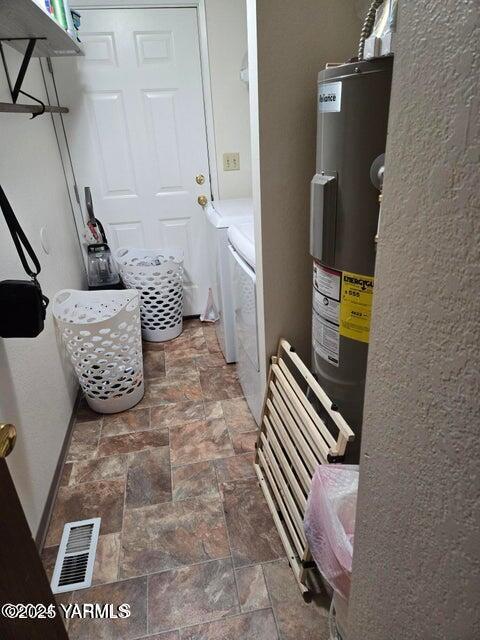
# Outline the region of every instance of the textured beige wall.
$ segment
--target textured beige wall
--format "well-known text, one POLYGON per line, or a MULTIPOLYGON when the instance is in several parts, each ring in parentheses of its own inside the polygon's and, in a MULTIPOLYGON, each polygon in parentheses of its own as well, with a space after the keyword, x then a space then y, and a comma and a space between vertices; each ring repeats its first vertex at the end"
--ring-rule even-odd
MULTIPOLYGON (((0 422, 13 422, 17 428, 17 441, 14 451, 8 459, 8 465, 33 534, 37 531, 71 415, 77 387, 70 368, 62 361, 57 343, 50 306, 48 310, 45 331, 35 339, 0 339, 0 422)), ((47 114, 31 121, 28 114, 1 114, 0 118, 0 181, 42 265, 42 271, 39 278, 44 293, 51 298, 61 288, 81 286, 84 273, 68 195, 51 117, 47 114), (49 256, 41 249, 40 230, 45 225, 51 245, 49 256)), ((0 214, 0 279, 26 279, 25 275, 2 216, 0 214)), ((32 59, 24 87, 27 92, 46 100, 38 59, 32 59)), ((9 47, 4 46, 11 70, 18 69, 22 58, 9 47)), ((2 69, 0 73, 0 101, 9 102, 8 86, 2 69)))
POLYGON ((376 275, 373 327, 368 370, 350 612, 350 640, 472 640, 480 638, 480 448, 479 444, 480 398, 479 212, 480 208, 480 21, 478 0, 434 2, 401 2, 390 120, 384 202, 376 275))
POLYGON ((253 140, 253 149, 259 147, 259 159, 253 170, 259 172, 261 211, 256 211, 260 224, 257 246, 257 273, 260 322, 260 345, 263 364, 276 349, 279 337, 283 336, 292 341, 304 359, 310 360, 312 260, 309 254, 309 216, 310 182, 315 172, 317 75, 327 62, 342 62, 355 55, 360 29, 358 16, 351 0, 257 0, 256 5, 258 55, 258 144, 253 140))

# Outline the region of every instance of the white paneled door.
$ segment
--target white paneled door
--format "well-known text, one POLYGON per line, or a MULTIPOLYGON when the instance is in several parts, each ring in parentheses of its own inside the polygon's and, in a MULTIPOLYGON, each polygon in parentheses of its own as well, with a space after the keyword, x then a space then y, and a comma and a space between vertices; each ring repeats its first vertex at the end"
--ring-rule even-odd
POLYGON ((52 61, 60 101, 71 109, 64 119, 75 176, 84 213, 83 187, 91 186, 96 216, 104 223, 112 248, 124 246, 153 248, 171 246, 182 247, 185 253, 186 285, 185 315, 198 314, 206 301, 207 281, 204 216, 197 200, 199 195, 210 196, 209 172, 197 15, 195 8, 159 8, 127 9, 82 9, 81 38, 85 52, 84 58, 56 58, 52 61), (199 186, 195 180, 198 175, 205 176, 205 183, 199 186))

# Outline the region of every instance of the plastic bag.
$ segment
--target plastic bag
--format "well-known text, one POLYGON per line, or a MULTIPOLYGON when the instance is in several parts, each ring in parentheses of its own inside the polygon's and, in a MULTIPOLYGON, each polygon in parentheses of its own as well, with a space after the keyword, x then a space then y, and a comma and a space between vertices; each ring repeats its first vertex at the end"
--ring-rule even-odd
POLYGON ((209 288, 206 306, 204 312, 200 316, 200 322, 207 322, 214 323, 219 319, 219 315, 213 301, 213 296, 211 288, 209 288))
POLYGON ((319 466, 314 475, 306 509, 304 524, 306 537, 313 557, 323 576, 335 591, 348 600, 351 577, 358 480, 358 465, 329 464, 319 466))

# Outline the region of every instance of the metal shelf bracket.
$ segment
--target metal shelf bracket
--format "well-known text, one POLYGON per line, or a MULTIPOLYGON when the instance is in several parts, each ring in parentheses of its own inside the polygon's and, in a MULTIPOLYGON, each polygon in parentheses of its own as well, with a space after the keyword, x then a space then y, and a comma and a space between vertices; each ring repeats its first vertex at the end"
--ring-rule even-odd
MULTIPOLYGON (((12 98, 13 103, 17 103, 18 96, 21 91, 21 87, 36 44, 37 38, 28 39, 28 43, 17 78, 13 87, 10 77, 3 49, 2 41, 0 41, 0 49, 1 55, 7 78, 7 80, 12 98)), ((17 40, 27 40, 26 38, 9 38, 4 41, 17 40)))
POLYGON ((40 104, 42 108, 41 111, 32 115, 32 119, 37 116, 43 114, 45 111, 45 104, 37 98, 25 92, 21 89, 31 59, 35 48, 36 43, 39 38, 6 38, 1 40, 0 41, 0 52, 9 88, 13 103, 16 104, 19 95, 21 94, 27 96, 40 104), (2 43, 4 41, 10 41, 12 40, 28 40, 28 42, 19 71, 13 86, 8 69, 2 43))

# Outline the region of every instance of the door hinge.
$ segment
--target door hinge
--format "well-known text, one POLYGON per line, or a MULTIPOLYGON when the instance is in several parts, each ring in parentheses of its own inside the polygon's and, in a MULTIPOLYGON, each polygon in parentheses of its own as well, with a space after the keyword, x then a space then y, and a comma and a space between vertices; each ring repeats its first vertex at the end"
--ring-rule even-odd
POLYGON ((76 183, 74 183, 73 187, 75 195, 76 200, 79 205, 81 204, 80 201, 79 193, 78 188, 76 183))
POLYGON ((51 58, 49 57, 46 58, 47 64, 47 66, 49 71, 53 76, 53 68, 51 60, 51 58))

